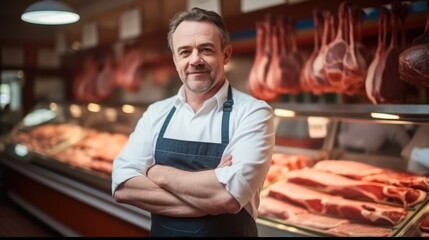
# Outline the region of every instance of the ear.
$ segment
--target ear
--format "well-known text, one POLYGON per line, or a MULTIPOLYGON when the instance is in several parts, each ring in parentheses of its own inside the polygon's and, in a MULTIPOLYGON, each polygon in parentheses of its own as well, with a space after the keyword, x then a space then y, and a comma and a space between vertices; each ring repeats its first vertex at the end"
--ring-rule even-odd
POLYGON ((224 55, 224 65, 226 65, 229 61, 232 55, 232 47, 233 46, 229 45, 224 49, 223 53, 224 55))

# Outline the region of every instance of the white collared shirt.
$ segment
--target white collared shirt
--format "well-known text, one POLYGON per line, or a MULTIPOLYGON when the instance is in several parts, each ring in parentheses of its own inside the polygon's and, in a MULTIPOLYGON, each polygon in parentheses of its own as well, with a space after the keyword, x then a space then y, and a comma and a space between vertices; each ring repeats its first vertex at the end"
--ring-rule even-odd
MULTIPOLYGON (((220 90, 211 98, 205 101, 201 109, 195 113, 187 103, 183 85, 179 90, 177 95, 150 105, 139 120, 134 131, 130 134, 129 141, 114 161, 112 176, 112 193, 117 189, 118 185, 133 177, 146 174, 148 168, 155 163, 154 157, 156 144, 160 129, 173 106, 175 106, 176 110, 165 132, 164 137, 169 138, 190 141, 221 143, 221 127, 223 111, 223 104, 227 97, 229 83, 227 79, 220 90)), ((229 133, 230 141, 223 154, 222 158, 228 154, 233 156, 232 166, 217 168, 215 173, 220 183, 224 184, 231 195, 255 218, 257 217, 257 209, 259 205, 259 194, 270 165, 274 144, 275 133, 272 108, 265 102, 254 98, 233 88, 232 93, 234 103, 230 118, 229 133)))

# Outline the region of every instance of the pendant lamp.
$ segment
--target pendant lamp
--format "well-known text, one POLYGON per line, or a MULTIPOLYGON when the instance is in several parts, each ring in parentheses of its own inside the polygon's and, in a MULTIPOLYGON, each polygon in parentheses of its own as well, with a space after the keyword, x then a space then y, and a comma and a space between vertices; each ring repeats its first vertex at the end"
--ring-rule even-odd
POLYGON ((26 22, 37 24, 50 25, 57 25, 73 23, 79 20, 80 16, 72 10, 72 8, 65 4, 57 1, 51 0, 42 0, 31 5, 27 8, 21 16, 21 19, 26 22))

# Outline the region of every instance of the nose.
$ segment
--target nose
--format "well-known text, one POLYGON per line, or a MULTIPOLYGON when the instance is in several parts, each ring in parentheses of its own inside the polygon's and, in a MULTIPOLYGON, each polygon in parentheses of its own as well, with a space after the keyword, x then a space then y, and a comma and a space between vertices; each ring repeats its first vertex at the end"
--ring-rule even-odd
POLYGON ((190 60, 190 64, 193 65, 199 65, 204 63, 204 62, 203 58, 202 58, 197 50, 194 50, 191 55, 190 60))

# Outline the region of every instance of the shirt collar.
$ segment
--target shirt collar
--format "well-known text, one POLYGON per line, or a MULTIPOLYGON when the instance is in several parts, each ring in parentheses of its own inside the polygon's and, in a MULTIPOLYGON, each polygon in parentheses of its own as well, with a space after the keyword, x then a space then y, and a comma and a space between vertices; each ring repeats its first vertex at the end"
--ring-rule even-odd
MULTIPOLYGON (((226 78, 225 81, 223 85, 215 95, 211 98, 205 101, 216 101, 218 110, 222 110, 223 109, 223 105, 227 98, 229 82, 226 78)), ((186 104, 186 97, 185 92, 183 84, 179 89, 177 95, 176 101, 175 101, 174 105, 176 108, 180 105, 186 104)))

